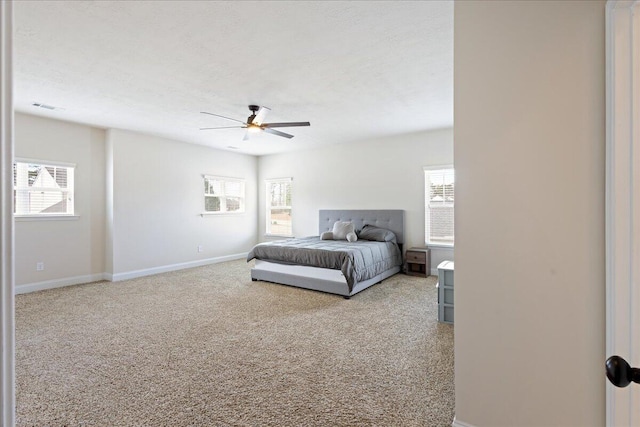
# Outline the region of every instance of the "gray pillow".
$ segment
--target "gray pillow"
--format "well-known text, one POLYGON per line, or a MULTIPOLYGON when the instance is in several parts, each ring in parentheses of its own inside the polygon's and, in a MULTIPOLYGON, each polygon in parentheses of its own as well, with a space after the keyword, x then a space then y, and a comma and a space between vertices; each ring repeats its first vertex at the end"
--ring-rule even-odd
POLYGON ((365 240, 386 242, 384 241, 396 241, 396 236, 392 231, 382 228, 377 227, 372 225, 366 224, 363 228, 358 235, 359 238, 365 240))

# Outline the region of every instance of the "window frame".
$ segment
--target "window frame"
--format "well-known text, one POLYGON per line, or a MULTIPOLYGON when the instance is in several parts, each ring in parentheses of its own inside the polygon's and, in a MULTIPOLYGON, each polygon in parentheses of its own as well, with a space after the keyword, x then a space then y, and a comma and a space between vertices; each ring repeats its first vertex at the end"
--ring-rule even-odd
POLYGON ((202 174, 203 182, 206 185, 207 180, 214 180, 221 181, 222 194, 220 195, 206 194, 206 187, 201 200, 202 200, 203 204, 202 216, 209 215, 240 215, 245 213, 246 209, 246 180, 242 178, 228 177, 217 175, 202 174), (226 182, 240 183, 241 187, 241 195, 239 196, 226 194, 226 182), (220 211, 213 211, 207 210, 206 197, 216 197, 220 198, 220 211), (229 211, 227 208, 227 198, 238 198, 240 207, 238 210, 229 211))
MULTIPOLYGON (((13 185, 14 195, 14 200, 17 196, 17 190, 22 190, 33 191, 38 189, 34 187, 19 188, 15 180, 18 163, 29 165, 36 165, 42 167, 63 168, 67 168, 67 186, 65 190, 59 190, 61 194, 67 193, 67 212, 37 213, 17 213, 18 203, 14 201, 13 215, 15 219, 19 221, 40 220, 62 220, 77 219, 79 216, 76 211, 76 203, 75 186, 77 165, 73 163, 38 159, 21 157, 15 157, 13 163, 13 171, 14 181, 13 185)), ((43 187, 39 190, 46 191, 57 191, 53 188, 43 187)))
MULTIPOLYGON (((451 164, 444 165, 423 166, 424 191, 425 203, 425 245, 429 247, 454 248, 455 242, 455 232, 451 243, 440 241, 431 241, 430 212, 431 201, 430 200, 430 188, 427 187, 428 183, 428 174, 440 171, 452 171, 454 179, 453 181, 454 197, 454 201, 450 202, 451 207, 453 208, 453 212, 452 216, 455 217, 455 167, 451 164)), ((446 201, 443 201, 442 206, 447 205, 446 201)))
POLYGON ((265 195, 266 201, 265 205, 266 209, 265 211, 266 215, 265 222, 265 236, 272 237, 293 237, 293 220, 292 197, 293 177, 287 177, 283 178, 265 179, 265 195), (273 233, 271 230, 271 212, 273 208, 278 209, 288 209, 291 222, 289 234, 279 233, 273 233), (271 193, 270 195, 271 185, 277 183, 286 183, 290 186, 288 190, 290 205, 274 206, 271 205, 271 193))

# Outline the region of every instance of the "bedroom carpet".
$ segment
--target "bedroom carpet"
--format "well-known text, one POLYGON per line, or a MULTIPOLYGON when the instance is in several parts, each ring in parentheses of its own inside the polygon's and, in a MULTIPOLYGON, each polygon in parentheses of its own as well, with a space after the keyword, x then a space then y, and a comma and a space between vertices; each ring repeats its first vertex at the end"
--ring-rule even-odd
POLYGON ((419 278, 398 274, 348 300, 338 296, 250 280, 250 264, 240 260, 119 282, 100 282, 16 296, 16 385, 17 426, 450 426, 454 417, 453 352, 453 326, 437 323, 436 277, 419 278))

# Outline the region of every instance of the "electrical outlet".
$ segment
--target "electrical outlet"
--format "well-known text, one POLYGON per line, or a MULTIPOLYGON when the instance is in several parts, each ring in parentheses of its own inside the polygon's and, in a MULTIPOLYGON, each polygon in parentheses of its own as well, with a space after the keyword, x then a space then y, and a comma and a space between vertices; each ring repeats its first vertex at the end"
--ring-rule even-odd
POLYGON ((43 271, 44 269, 44 262, 37 262, 36 265, 36 271, 43 271))
POLYGON ((199 254, 201 252, 203 252, 203 245, 198 245, 198 250, 199 254))

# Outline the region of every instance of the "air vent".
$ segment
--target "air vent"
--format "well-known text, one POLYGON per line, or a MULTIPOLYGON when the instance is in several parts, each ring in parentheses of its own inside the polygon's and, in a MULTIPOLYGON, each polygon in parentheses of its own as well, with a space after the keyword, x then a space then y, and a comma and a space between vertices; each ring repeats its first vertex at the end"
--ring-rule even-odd
POLYGON ((56 110, 57 108, 53 106, 45 104, 39 103, 32 103, 32 107, 33 106, 45 109, 52 110, 56 110))

